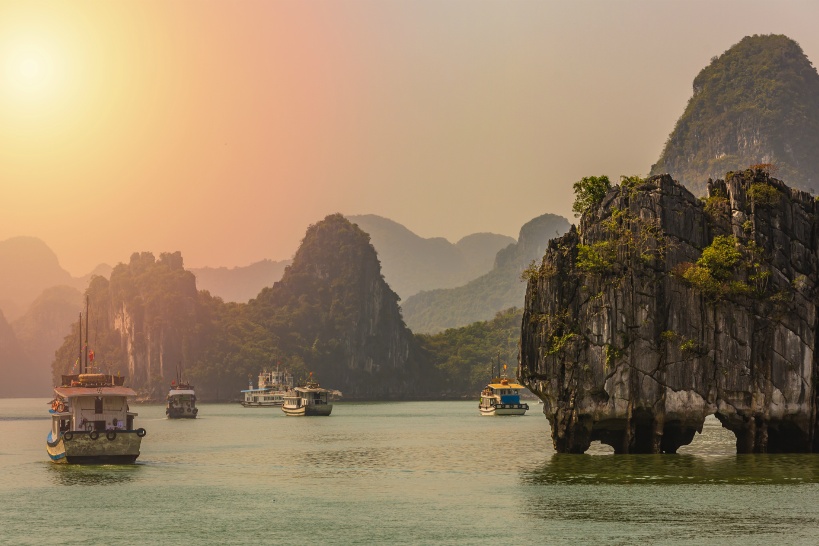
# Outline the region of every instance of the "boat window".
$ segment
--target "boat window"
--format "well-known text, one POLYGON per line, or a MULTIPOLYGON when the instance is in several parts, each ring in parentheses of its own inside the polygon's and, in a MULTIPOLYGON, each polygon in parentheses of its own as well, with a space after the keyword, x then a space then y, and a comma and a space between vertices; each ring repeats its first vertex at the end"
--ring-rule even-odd
POLYGON ((96 399, 95 397, 94 411, 97 415, 103 413, 103 401, 101 397, 97 397, 96 399))

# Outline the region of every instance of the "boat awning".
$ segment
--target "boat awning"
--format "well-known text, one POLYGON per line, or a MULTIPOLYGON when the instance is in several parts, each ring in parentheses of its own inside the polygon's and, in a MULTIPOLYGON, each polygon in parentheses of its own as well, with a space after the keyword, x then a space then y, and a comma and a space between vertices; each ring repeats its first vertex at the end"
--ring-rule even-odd
POLYGON ((81 396, 116 396, 135 397, 136 393, 133 389, 122 386, 106 386, 102 387, 56 387, 53 391, 59 396, 65 398, 69 398, 81 396))
POLYGON ((490 388, 495 389, 503 389, 507 388, 518 389, 522 389, 527 388, 522 385, 514 383, 502 384, 504 383, 493 383, 486 385, 490 388))
POLYGON ((265 392, 270 390, 271 389, 262 388, 258 388, 256 389, 251 389, 239 391, 243 393, 250 392, 265 392))
POLYGON ((168 395, 169 397, 173 396, 184 395, 191 395, 191 396, 195 395, 195 391, 193 390, 189 390, 174 389, 170 390, 168 395))

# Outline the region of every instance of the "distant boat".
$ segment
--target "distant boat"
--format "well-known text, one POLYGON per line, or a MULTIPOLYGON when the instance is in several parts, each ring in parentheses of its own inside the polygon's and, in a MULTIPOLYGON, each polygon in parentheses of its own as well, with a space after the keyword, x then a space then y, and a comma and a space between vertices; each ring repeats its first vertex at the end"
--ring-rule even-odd
POLYGON ((284 402, 282 406, 283 412, 289 416, 329 416, 332 410, 333 405, 331 402, 332 396, 342 394, 338 391, 321 388, 319 384, 311 380, 304 386, 295 388, 284 397, 284 402))
POLYGON ((482 391, 478 407, 481 415, 524 415, 529 408, 528 404, 520 402, 519 390, 526 387, 515 383, 511 383, 505 378, 498 378, 489 383, 482 391))
POLYGON ((167 399, 166 415, 171 419, 184 418, 196 418, 199 410, 195 407, 196 401, 196 397, 194 387, 187 383, 173 381, 167 399))
POLYGON ((277 366, 275 371, 268 372, 264 370, 259 374, 258 383, 258 388, 254 389, 251 381, 248 389, 242 391, 244 398, 241 403, 245 407, 275 407, 282 406, 285 396, 293 387, 293 376, 285 370, 281 372, 277 366))
POLYGON ((52 461, 59 463, 98 464, 123 463, 134 463, 140 454, 141 440, 147 434, 144 428, 134 429, 134 419, 138 414, 129 410, 128 397, 136 397, 136 391, 124 386, 124 377, 100 373, 88 373, 93 365, 94 353, 87 351, 87 315, 86 311, 86 340, 84 352, 82 341, 82 320, 80 320, 80 357, 81 373, 62 376, 61 385, 54 389, 55 396, 51 403, 49 413, 51 417, 51 429, 47 437, 47 452, 52 461))

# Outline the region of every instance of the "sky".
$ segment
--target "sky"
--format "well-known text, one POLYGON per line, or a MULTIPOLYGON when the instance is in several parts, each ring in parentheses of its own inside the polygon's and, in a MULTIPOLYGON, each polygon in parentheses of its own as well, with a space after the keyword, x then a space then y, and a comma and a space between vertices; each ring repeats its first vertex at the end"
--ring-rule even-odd
POLYGON ((813 64, 819 63, 819 2, 788 0, 605 0, 595 1, 405 0, 171 0, 49 2, 0 0, 0 241, 16 236, 37 236, 55 251, 62 266, 77 277, 99 265, 126 262, 133 252, 181 252, 187 267, 243 266, 264 259, 290 259, 308 227, 332 213, 380 215, 400 223, 422 237, 444 237, 454 242, 471 233, 492 232, 516 237, 522 224, 547 212, 571 219, 572 183, 588 175, 647 175, 690 97, 692 80, 703 67, 748 34, 784 34, 797 41, 813 64))

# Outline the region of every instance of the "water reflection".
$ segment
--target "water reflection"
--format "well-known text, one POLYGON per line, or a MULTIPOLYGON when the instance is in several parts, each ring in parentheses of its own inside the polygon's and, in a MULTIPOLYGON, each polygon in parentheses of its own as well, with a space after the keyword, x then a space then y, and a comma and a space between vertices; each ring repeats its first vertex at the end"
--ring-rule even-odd
POLYGON ((819 483, 819 457, 815 454, 790 454, 728 455, 716 457, 707 457, 687 455, 634 455, 600 456, 555 454, 541 466, 521 473, 523 483, 542 484, 681 484, 685 483, 708 484, 796 484, 819 483))
POLYGON ((49 463, 48 472, 54 484, 66 486, 84 485, 86 486, 115 485, 130 482, 136 478, 141 473, 141 465, 79 465, 63 464, 57 465, 49 463))

